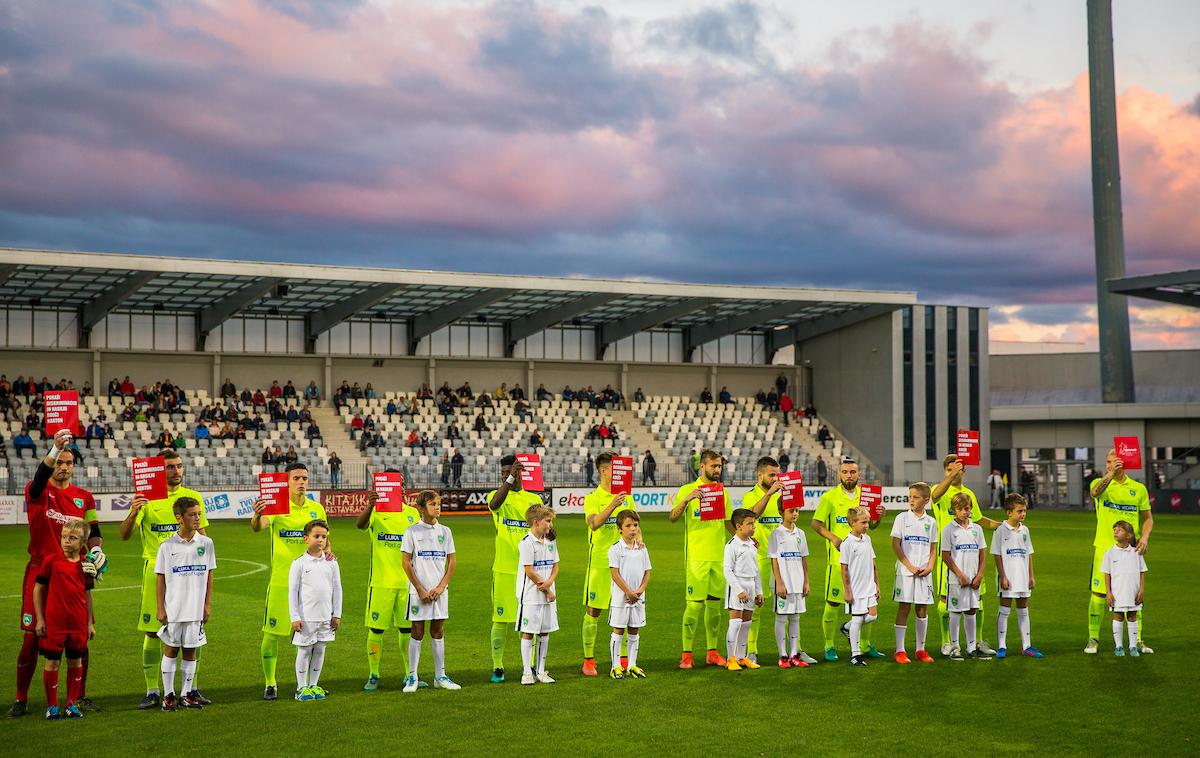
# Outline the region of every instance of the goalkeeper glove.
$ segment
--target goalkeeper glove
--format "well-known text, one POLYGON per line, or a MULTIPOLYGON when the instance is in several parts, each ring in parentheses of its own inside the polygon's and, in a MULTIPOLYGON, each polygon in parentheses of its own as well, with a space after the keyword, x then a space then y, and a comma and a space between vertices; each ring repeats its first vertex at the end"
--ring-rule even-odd
POLYGON ((95 546, 87 554, 94 564, 98 576, 107 572, 108 568, 108 561, 107 557, 103 552, 100 546, 95 546))

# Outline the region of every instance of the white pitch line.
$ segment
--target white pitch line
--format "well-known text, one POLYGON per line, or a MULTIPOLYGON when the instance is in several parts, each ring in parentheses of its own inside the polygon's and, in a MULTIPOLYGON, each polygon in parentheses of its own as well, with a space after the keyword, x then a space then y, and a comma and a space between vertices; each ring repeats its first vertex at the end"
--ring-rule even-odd
MULTIPOLYGON (((254 567, 251 569, 237 574, 229 575, 223 575, 217 572, 213 580, 223 580, 239 578, 255 574, 267 570, 267 565, 252 561, 242 559, 228 558, 222 558, 220 562, 232 562, 245 564, 254 567)), ((128 585, 115 587, 107 586, 95 587, 92 592, 113 591, 118 591, 132 589, 141 589, 141 584, 136 585, 128 585)), ((14 599, 22 598, 21 594, 0 596, 0 600, 14 599)))

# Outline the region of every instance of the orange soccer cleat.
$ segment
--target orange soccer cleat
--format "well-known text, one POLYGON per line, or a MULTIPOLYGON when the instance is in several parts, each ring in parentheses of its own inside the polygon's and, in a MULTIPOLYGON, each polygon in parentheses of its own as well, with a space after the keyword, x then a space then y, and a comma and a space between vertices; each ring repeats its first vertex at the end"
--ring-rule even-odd
POLYGON ((594 659, 588 658, 583 662, 582 672, 584 676, 591 676, 593 677, 598 675, 596 664, 594 659))
POLYGON ((715 649, 708 649, 706 657, 706 664, 714 666, 725 666, 727 663, 726 659, 715 649))
POLYGON ((905 651, 899 651, 895 653, 894 658, 895 662, 901 664, 911 664, 912 662, 905 651))
POLYGON ((915 654, 918 661, 922 663, 933 663, 934 661, 933 657, 928 653, 924 650, 918 650, 915 654))
POLYGON ((686 670, 693 668, 693 654, 689 650, 682 653, 681 659, 677 668, 686 670))

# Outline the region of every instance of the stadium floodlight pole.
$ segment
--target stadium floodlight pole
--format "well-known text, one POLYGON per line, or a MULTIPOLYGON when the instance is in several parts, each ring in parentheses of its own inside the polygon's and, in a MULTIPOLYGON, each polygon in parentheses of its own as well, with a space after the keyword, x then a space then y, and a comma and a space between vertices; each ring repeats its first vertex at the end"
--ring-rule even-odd
POLYGON ((1112 23, 1112 0, 1088 0, 1087 5, 1093 205, 1100 371, 1103 403, 1134 402, 1134 382, 1127 297, 1108 292, 1108 280, 1125 276, 1125 263, 1117 123, 1112 23))

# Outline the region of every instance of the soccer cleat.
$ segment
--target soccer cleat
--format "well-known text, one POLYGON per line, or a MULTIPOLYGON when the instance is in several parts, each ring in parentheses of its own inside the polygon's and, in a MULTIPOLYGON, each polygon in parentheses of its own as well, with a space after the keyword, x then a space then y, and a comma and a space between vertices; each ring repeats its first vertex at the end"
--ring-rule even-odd
POLYGON ((591 676, 593 677, 598 675, 595 660, 591 658, 586 658, 583 663, 582 672, 584 676, 591 676))
POLYGON ((412 693, 417 691, 418 687, 418 681, 416 675, 409 675, 405 680, 402 690, 405 693, 412 693))
POLYGON ((809 655, 804 651, 802 650, 798 652, 797 656, 792 656, 794 661, 797 657, 802 662, 808 665, 817 665, 819 661, 809 655))
POLYGON ((917 661, 924 663, 933 663, 934 661, 933 657, 925 650, 918 650, 915 654, 917 661))
POLYGON ((65 718, 76 719, 83 719, 83 714, 76 703, 72 703, 67 705, 64 712, 65 718))
POLYGON ((1001 647, 996 650, 995 658, 1002 659, 1006 658, 1007 653, 1005 647, 1001 647))
POLYGON ((951 655, 954 645, 951 643, 944 643, 941 647, 941 653, 942 657, 948 657, 951 655))
POLYGON ((298 701, 312 701, 316 699, 310 688, 304 687, 295 691, 294 699, 298 701))
POLYGON ((616 680, 619 679, 623 679, 625 675, 623 668, 620 667, 610 668, 609 678, 616 680))
POLYGON ((205 696, 202 692, 197 689, 189 693, 194 697, 204 706, 208 706, 212 704, 212 701, 205 696))
POLYGON ((179 698, 180 705, 184 708, 189 709, 199 709, 203 708, 203 705, 193 692, 186 693, 179 698))
POLYGON ((740 664, 743 669, 758 669, 762 667, 755 661, 748 658, 739 659, 738 663, 740 664))
POLYGON ((536 674, 536 678, 539 683, 546 684, 552 684, 556 682, 547 672, 540 672, 536 674))
POLYGON ((1036 658, 1044 658, 1044 654, 1043 654, 1034 647, 1031 646, 1022 650, 1022 655, 1027 657, 1036 658))
POLYGON ((727 662, 724 656, 722 656, 716 649, 711 649, 707 651, 706 660, 706 665, 717 666, 725 666, 727 662))
POLYGON ((1089 638, 1083 652, 1086 654, 1098 654, 1099 642, 1098 638, 1089 638))
POLYGON ((948 657, 950 660, 954 660, 959 661, 965 660, 965 657, 960 647, 958 646, 952 646, 951 652, 948 657))
POLYGON ((1135 646, 1128 649, 1128 657, 1140 657, 1141 653, 1137 647, 1135 646))
POLYGON ((1141 655, 1149 655, 1154 653, 1154 651, 1151 647, 1147 645, 1139 638, 1135 646, 1141 655))
POLYGON ((363 688, 364 691, 373 692, 378 690, 380 686, 380 677, 372 674, 364 685, 363 688))
POLYGON ((977 650, 979 650, 990 656, 995 656, 996 650, 991 647, 986 641, 981 639, 977 643, 977 650))
POLYGON ((51 706, 48 706, 45 712, 45 716, 46 720, 57 720, 61 719, 60 709, 56 704, 51 706))
POLYGON ((88 697, 84 696, 79 698, 75 701, 75 705, 79 707, 82 710, 97 713, 101 711, 100 706, 95 703, 88 697))
POLYGON ((856 667, 867 667, 868 665, 866 657, 863 655, 859 655, 857 656, 852 656, 850 660, 849 665, 856 667))
POLYGON ((899 651, 894 654, 894 659, 896 663, 901 664, 911 664, 912 662, 905 651, 899 651))
POLYGON ((644 670, 637 666, 627 668, 625 673, 626 677, 636 679, 642 679, 646 678, 646 674, 644 670))
POLYGON ((756 652, 752 652, 747 655, 748 659, 753 662, 757 663, 758 660, 756 652))
POLYGON ((178 698, 175 693, 169 693, 162 697, 161 706, 161 710, 165 712, 175 712, 178 708, 178 698))
POLYGON ((161 695, 156 691, 146 695, 137 707, 140 710, 145 710, 157 708, 161 705, 161 695))
POLYGON ((494 669, 490 678, 490 683, 503 683, 505 680, 505 673, 503 667, 494 669))
POLYGON ((790 664, 792 668, 801 668, 808 667, 810 664, 801 658, 800 653, 790 659, 790 664))
POLYGON ((1114 651, 1114 656, 1119 657, 1125 657, 1126 653, 1124 647, 1116 647, 1114 651))
POLYGON ((270 685, 265 688, 263 698, 266 701, 275 701, 278 697, 278 691, 276 685, 270 685))
POLYGON ((678 669, 692 669, 694 665, 693 658, 693 654, 689 651, 687 651, 682 653, 681 659, 678 665, 678 669))
POLYGON ((624 655, 620 657, 620 664, 623 669, 629 669, 628 661, 628 657, 624 655))
POLYGON ((778 661, 778 667, 782 669, 786 669, 792 667, 791 659, 785 656, 781 656, 778 661))
POLYGON ((869 645, 867 650, 864 655, 869 658, 876 659, 883 659, 887 657, 884 653, 880 652, 874 645, 869 645))
POLYGON ((990 653, 983 649, 977 647, 976 650, 968 654, 973 660, 994 660, 994 654, 990 653))
POLYGON ((461 690, 461 686, 456 683, 447 676, 443 675, 434 679, 433 686, 436 689, 442 689, 450 691, 454 691, 461 690))
POLYGON ((326 698, 329 693, 321 687, 315 685, 308 688, 313 696, 315 700, 322 700, 326 698))
POLYGON ((15 718, 23 716, 27 713, 27 705, 26 701, 16 700, 7 712, 7 717, 11 718, 15 718))
POLYGON ((834 647, 827 647, 824 652, 824 656, 825 661, 829 662, 833 662, 838 660, 838 656, 834 647))
POLYGON ((849 640, 850 634, 849 626, 848 622, 844 622, 839 628, 840 633, 849 640))
POLYGON ((532 672, 527 672, 522 674, 521 681, 520 683, 523 685, 531 685, 535 684, 537 680, 532 672))
POLYGON ((726 665, 727 670, 732 671, 740 671, 742 668, 737 659, 731 658, 727 660, 726 665))

